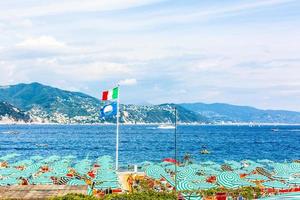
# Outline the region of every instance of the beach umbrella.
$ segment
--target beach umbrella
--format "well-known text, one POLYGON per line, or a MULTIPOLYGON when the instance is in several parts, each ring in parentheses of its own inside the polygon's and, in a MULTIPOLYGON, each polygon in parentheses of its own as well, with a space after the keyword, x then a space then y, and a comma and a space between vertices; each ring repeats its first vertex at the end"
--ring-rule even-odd
POLYGON ((5 161, 9 160, 18 156, 19 156, 21 155, 16 153, 12 153, 10 154, 5 155, 7 156, 0 157, 0 161, 5 161))
POLYGON ((41 176, 42 177, 38 177, 31 180, 32 183, 36 185, 46 185, 53 184, 53 182, 49 177, 45 177, 41 176))
POLYGON ((289 173, 279 173, 281 174, 277 174, 273 175, 273 178, 284 180, 288 180, 293 176, 289 173))
POLYGON ((20 161, 19 161, 15 163, 12 164, 12 166, 28 166, 32 164, 34 162, 31 160, 22 160, 20 161))
POLYGON ((68 180, 67 185, 72 186, 74 186, 87 185, 85 181, 76 179, 73 179, 69 181, 68 180))
POLYGON ((201 162, 200 164, 205 166, 214 165, 217 163, 210 161, 204 161, 206 162, 201 162))
POLYGON ((0 186, 14 185, 18 185, 19 182, 20 181, 15 178, 8 178, 0 180, 0 186))
POLYGON ((266 169, 261 167, 257 167, 255 170, 260 174, 269 178, 272 177, 272 174, 266 170, 266 169))
POLYGON ((72 160, 76 158, 76 156, 70 155, 66 156, 64 156, 63 159, 70 160, 72 160))
POLYGON ((38 155, 30 157, 31 160, 38 161, 43 159, 43 157, 38 155))
POLYGON ((199 165, 197 164, 191 164, 189 165, 188 166, 188 167, 194 169, 198 171, 199 171, 203 168, 199 165))
POLYGON ((216 185, 214 184, 209 183, 205 182, 201 182, 199 183, 194 183, 194 187, 198 190, 205 190, 210 189, 216 187, 216 185))
POLYGON ((300 185, 300 178, 295 178, 297 179, 291 179, 287 182, 290 184, 296 185, 300 185))
POLYGON ((236 161, 230 160, 229 161, 225 160, 225 163, 231 167, 233 169, 239 169, 243 166, 240 165, 242 164, 236 161))
POLYGON ((176 187, 177 190, 180 191, 191 191, 196 190, 196 189, 195 185, 187 181, 178 181, 176 187))
POLYGON ((300 173, 300 163, 290 163, 289 165, 289 169, 290 168, 292 172, 299 173, 300 173))
POLYGON ((162 177, 173 187, 175 187, 175 182, 171 177, 169 174, 163 174, 162 177))
POLYGON ((274 161, 267 159, 259 159, 261 160, 257 160, 257 162, 262 163, 271 164, 269 163, 274 163, 274 161))
POLYGON ((240 174, 247 174, 251 173, 251 171, 244 169, 240 169, 238 170, 234 170, 235 173, 240 174))
POLYGON ((275 181, 277 180, 273 181, 270 181, 262 183, 263 186, 267 188, 281 189, 285 189, 289 188, 288 185, 285 184, 279 181, 275 181))
POLYGON ((265 181, 269 180, 269 178, 265 176, 258 174, 252 174, 250 175, 245 177, 245 179, 255 181, 265 181))
POLYGON ((240 187, 238 186, 240 185, 236 184, 240 179, 239 175, 235 173, 231 172, 224 172, 220 173, 217 177, 217 183, 224 187, 229 188, 235 188, 240 187))
POLYGON ((255 187, 256 185, 256 184, 246 181, 242 179, 241 179, 236 182, 234 183, 237 185, 241 187, 249 187, 247 186, 255 187))
POLYGON ((176 174, 176 178, 180 180, 188 179, 196 175, 197 171, 195 169, 188 167, 184 167, 180 172, 176 174))
POLYGON ((164 161, 162 162, 167 162, 175 164, 176 163, 177 163, 179 162, 172 158, 166 158, 162 160, 164 161))
POLYGON ((193 182, 205 182, 208 177, 206 176, 202 176, 197 175, 190 177, 186 180, 193 182))
MULTIPOLYGON (((167 172, 168 170, 174 172, 175 172, 176 169, 174 168, 176 168, 175 165, 169 165, 164 167, 167 172)), ((177 172, 178 170, 179 166, 178 168, 177 166, 177 172)))
POLYGON ((147 167, 145 171, 146 175, 151 178, 156 179, 160 179, 162 174, 165 174, 166 173, 164 169, 160 166, 156 165, 151 165, 147 167))

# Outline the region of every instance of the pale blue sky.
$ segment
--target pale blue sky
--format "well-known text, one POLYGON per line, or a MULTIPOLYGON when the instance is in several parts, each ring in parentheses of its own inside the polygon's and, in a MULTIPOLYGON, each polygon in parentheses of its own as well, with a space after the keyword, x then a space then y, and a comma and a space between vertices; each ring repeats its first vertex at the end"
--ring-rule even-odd
POLYGON ((70 90, 84 92, 96 97, 100 97, 101 90, 109 88, 121 81, 121 101, 127 103, 204 102, 223 102, 242 105, 248 105, 264 108, 300 110, 300 1, 296 0, 217 0, 103 0, 99 1, 59 0, 44 1, 32 0, 0 1, 0 85, 6 85, 24 82, 38 82, 70 90))

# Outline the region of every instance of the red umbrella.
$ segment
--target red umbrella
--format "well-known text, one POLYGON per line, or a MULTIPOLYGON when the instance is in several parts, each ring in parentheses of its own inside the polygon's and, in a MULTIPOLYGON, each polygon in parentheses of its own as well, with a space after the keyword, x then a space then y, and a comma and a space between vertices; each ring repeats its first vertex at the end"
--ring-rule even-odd
POLYGON ((170 158, 166 158, 162 161, 165 162, 175 163, 177 164, 180 163, 175 160, 176 159, 170 158))

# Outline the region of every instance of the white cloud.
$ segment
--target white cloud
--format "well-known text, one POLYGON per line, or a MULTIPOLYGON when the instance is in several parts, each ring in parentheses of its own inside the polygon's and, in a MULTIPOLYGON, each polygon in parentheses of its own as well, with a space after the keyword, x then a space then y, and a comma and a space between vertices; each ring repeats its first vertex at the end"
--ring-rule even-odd
MULTIPOLYGON (((161 1, 162 0, 101 0, 97 1, 93 0, 84 0, 86 1, 78 0, 50 0, 52 1, 45 2, 21 4, 19 7, 15 6, 11 9, 6 9, 1 11, 0 16, 5 18, 10 17, 34 17, 50 15, 63 14, 67 13, 84 12, 109 11, 125 9, 139 6, 146 5, 161 1)), ((18 5, 17 1, 14 5, 18 5)))
POLYGON ((126 79, 119 81, 119 83, 118 84, 123 86, 127 86, 136 85, 137 84, 137 80, 134 78, 129 78, 131 79, 126 79))
POLYGON ((36 37, 28 38, 21 42, 17 44, 16 43, 16 47, 24 49, 60 49, 66 47, 66 45, 62 42, 60 42, 53 37, 51 36, 39 36, 41 37, 36 37))

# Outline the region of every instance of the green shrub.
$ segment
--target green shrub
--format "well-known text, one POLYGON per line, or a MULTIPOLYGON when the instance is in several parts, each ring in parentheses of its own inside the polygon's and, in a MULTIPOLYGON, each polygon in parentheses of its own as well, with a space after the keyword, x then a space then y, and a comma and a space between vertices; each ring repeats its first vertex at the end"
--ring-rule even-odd
POLYGON ((81 194, 67 194, 67 195, 60 197, 54 197, 49 200, 99 200, 95 197, 81 194))
POLYGON ((146 191, 137 193, 121 194, 117 194, 109 195, 105 196, 104 200, 154 200, 152 199, 161 200, 172 200, 176 199, 176 194, 174 193, 156 192, 152 191, 146 191))
MULTIPOLYGON (((154 200, 152 199, 159 200, 172 200, 176 199, 176 197, 175 193, 156 192, 152 191, 147 191, 145 192, 134 193, 126 194, 118 194, 106 195, 103 200, 154 200)), ((99 200, 98 198, 91 196, 84 195, 80 194, 69 194, 62 197, 55 197, 50 199, 53 200, 99 200)))

